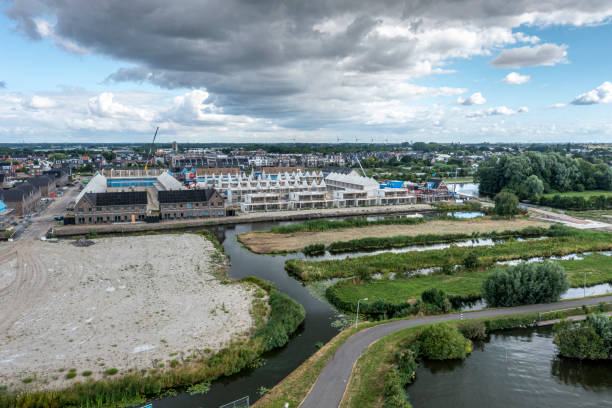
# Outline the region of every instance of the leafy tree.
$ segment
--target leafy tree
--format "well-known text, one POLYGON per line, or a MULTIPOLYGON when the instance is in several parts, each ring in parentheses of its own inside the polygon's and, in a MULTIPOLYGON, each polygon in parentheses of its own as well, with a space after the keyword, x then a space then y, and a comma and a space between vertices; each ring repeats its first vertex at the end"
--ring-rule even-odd
POLYGON ((523 189, 525 197, 524 198, 534 201, 538 199, 542 195, 544 191, 544 184, 537 175, 531 175, 524 181, 523 185, 523 189))
POLYGON ((437 310, 443 312, 447 312, 451 310, 451 304, 446 294, 443 290, 436 288, 431 288, 426 290, 421 294, 421 298, 423 302, 433 307, 437 310))
POLYGON ((495 214, 508 218, 512 218, 519 213, 519 201, 516 195, 508 191, 502 191, 496 195, 494 199, 495 203, 495 214))
POLYGON ((597 334, 601 337, 604 342, 604 344, 608 350, 608 353, 612 352, 612 319, 604 314, 589 314, 587 317, 587 324, 593 327, 597 334))
POLYGON ((471 341, 467 339, 461 334, 457 328, 446 323, 439 323, 426 327, 418 336, 419 346, 422 357, 434 360, 459 359, 464 359, 471 351, 471 341))
POLYGON ((564 292, 569 288, 569 284, 566 271, 558 264, 550 262, 541 263, 522 263, 516 266, 497 270, 487 277, 483 283, 481 293, 489 306, 501 306, 505 307, 557 301, 564 292))
POLYGON ((554 331, 555 333, 553 341, 557 345, 560 354, 564 357, 591 360, 606 359, 609 353, 605 346, 604 341, 598 334, 594 328, 585 322, 577 323, 567 321, 563 321, 554 325, 554 331))

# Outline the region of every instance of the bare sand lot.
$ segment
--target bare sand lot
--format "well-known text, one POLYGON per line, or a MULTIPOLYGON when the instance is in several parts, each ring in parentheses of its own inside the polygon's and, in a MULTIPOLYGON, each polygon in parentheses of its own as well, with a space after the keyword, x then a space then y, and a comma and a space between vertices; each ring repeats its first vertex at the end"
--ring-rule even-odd
POLYGON ((100 378, 105 370, 115 368, 121 373, 129 369, 145 369, 200 353, 205 349, 218 350, 232 340, 247 334, 254 325, 250 314, 253 298, 251 287, 241 284, 224 284, 210 272, 221 266, 213 244, 204 237, 192 233, 96 239, 90 247, 76 247, 69 241, 52 242, 22 241, 0 245, 0 386, 24 387, 23 378, 35 378, 27 387, 45 388, 62 387, 76 380, 84 380, 83 371, 92 371, 90 378, 100 378), (73 380, 66 380, 66 373, 74 367, 78 376, 73 380))
POLYGON ((246 247, 256 253, 266 253, 298 251, 311 244, 321 243, 326 245, 338 241, 345 241, 369 237, 389 237, 401 235, 414 236, 422 234, 445 234, 500 231, 507 230, 519 230, 529 226, 547 226, 551 223, 522 218, 509 220, 478 219, 453 221, 441 220, 436 220, 418 224, 377 225, 373 226, 332 230, 320 232, 299 232, 287 234, 282 234, 266 232, 255 232, 240 234, 239 239, 246 247))

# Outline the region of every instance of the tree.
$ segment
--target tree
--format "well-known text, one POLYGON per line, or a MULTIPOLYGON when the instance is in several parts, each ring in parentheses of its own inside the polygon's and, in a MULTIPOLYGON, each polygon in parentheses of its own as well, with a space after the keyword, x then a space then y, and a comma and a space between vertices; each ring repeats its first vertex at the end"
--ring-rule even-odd
POLYGON ((419 347, 420 352, 423 357, 434 360, 459 359, 464 359, 471 351, 471 341, 467 339, 461 334, 457 328, 446 323, 439 323, 427 327, 418 335, 419 347))
POLYGON ((516 195, 508 191, 503 191, 494 196, 495 206, 495 213, 500 216, 508 218, 512 218, 519 213, 519 201, 516 195))
POLYGON ((433 306, 437 310, 441 312, 447 312, 451 310, 451 304, 447 297, 446 293, 442 290, 437 288, 432 288, 424 291, 421 295, 422 301, 428 305, 433 306))
POLYGON ((487 277, 482 286, 481 292, 488 305, 493 307, 498 306, 508 307, 529 304, 553 302, 559 300, 560 296, 570 287, 566 271, 558 264, 549 262, 541 263, 522 263, 516 266, 497 270, 487 277))
POLYGON ((534 175, 530 175, 524 182, 522 186, 525 196, 524 198, 528 199, 531 201, 535 201, 543 194, 544 190, 544 185, 538 176, 534 175))
POLYGON ((610 352, 607 350, 603 340, 592 326, 587 322, 576 323, 567 321, 563 321, 554 325, 554 331, 555 333, 553 341, 557 346, 561 355, 565 357, 591 360, 606 359, 610 352))

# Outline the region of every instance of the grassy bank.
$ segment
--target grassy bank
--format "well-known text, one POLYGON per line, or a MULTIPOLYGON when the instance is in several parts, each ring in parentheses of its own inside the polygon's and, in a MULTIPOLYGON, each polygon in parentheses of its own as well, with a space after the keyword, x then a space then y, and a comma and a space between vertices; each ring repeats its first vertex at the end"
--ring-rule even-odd
POLYGON ((20 394, 0 391, 0 407, 21 408, 41 407, 50 408, 71 406, 76 407, 111 407, 140 404, 146 400, 165 395, 171 395, 178 390, 200 384, 199 389, 207 389, 205 384, 222 377, 237 373, 245 368, 257 365, 261 354, 274 348, 282 346, 288 342, 290 336, 304 320, 305 314, 303 307, 285 295, 273 289, 271 285, 256 279, 247 279, 251 284, 255 283, 259 292, 253 305, 252 314, 257 326, 250 338, 238 340, 216 353, 205 350, 169 367, 140 371, 134 370, 114 379, 114 373, 99 381, 78 382, 62 390, 29 391, 20 394), (264 303, 267 295, 267 305, 264 303))
MULTIPOLYGON (((360 218, 353 218, 345 220, 314 220, 283 226, 277 226, 270 229, 270 232, 280 234, 290 234, 298 232, 320 232, 332 230, 351 228, 359 228, 378 225, 412 225, 422 223, 428 220, 419 216, 413 218, 395 218, 375 220, 368 220, 360 218)), ((443 217, 446 218, 453 218, 451 217, 443 217)))
POLYGON ((237 240, 254 253, 271 254, 302 251, 314 245, 321 246, 326 250, 337 253, 353 251, 370 250, 399 247, 410 245, 445 242, 489 237, 494 238, 507 238, 511 236, 533 237, 541 235, 552 224, 522 217, 511 220, 488 217, 480 217, 469 219, 461 219, 445 217, 399 219, 400 224, 386 222, 380 226, 376 224, 320 231, 301 231, 290 233, 258 232, 250 232, 239 234, 237 240))
POLYGON ((589 190, 580 192, 574 191, 559 193, 550 193, 541 195, 544 197, 551 198, 555 196, 566 197, 574 197, 589 198, 595 196, 599 196, 604 195, 602 196, 612 197, 612 191, 602 190, 589 190))
MULTIPOLYGON (((385 395, 385 373, 395 370, 394 354, 405 344, 415 338, 418 333, 428 325, 424 325, 401 330, 382 338, 370 346, 357 361, 354 367, 343 398, 340 405, 341 408, 356 408, 382 406, 385 395)), ((485 325, 487 332, 529 326, 536 320, 551 320, 585 313, 585 308, 578 308, 559 311, 555 311, 538 314, 534 313, 520 314, 488 319, 480 319, 485 325)), ((601 305, 588 308, 586 311, 606 311, 611 309, 610 305, 601 305)), ((453 321, 449 324, 460 325, 461 321, 453 321)), ((414 380, 418 381, 418 377, 414 380)))
POLYGON ((448 243, 471 240, 484 239, 491 239, 496 240, 512 238, 532 238, 546 236, 555 236, 570 235, 573 233, 568 229, 554 225, 549 228, 539 227, 529 227, 519 230, 511 230, 484 232, 445 234, 425 234, 413 236, 399 236, 380 238, 365 238, 331 243, 326 249, 331 253, 335 254, 340 253, 366 251, 374 251, 384 249, 398 248, 415 245, 424 245, 440 243, 448 243))
POLYGON ((581 253, 587 251, 598 251, 612 249, 612 234, 598 231, 574 230, 573 234, 568 236, 552 237, 544 240, 526 241, 519 242, 512 240, 493 246, 481 247, 459 247, 453 246, 443 250, 432 250, 417 252, 395 253, 385 253, 369 256, 339 260, 312 261, 296 259, 288 260, 285 265, 288 272, 293 276, 305 282, 334 278, 350 277, 354 275, 356 270, 365 268, 371 273, 383 273, 393 272, 401 274, 419 269, 433 267, 440 267, 450 264, 462 264, 466 256, 471 253, 478 257, 479 263, 484 266, 490 265, 497 261, 538 257, 562 256, 572 253, 581 253))
MULTIPOLYGON (((390 310, 400 310, 409 306, 413 300, 420 299, 421 295, 425 290, 433 288, 441 289, 452 297, 459 297, 468 300, 473 300, 481 297, 480 291, 484 281, 495 269, 493 267, 477 271, 464 271, 449 275, 439 273, 427 275, 417 275, 410 278, 395 280, 383 280, 366 283, 356 283, 352 280, 340 281, 326 290, 326 297, 336 308, 346 311, 355 312, 358 299, 368 298, 368 302, 361 302, 360 311, 365 314, 369 313, 370 305, 376 314, 384 312, 385 307, 390 310)), ((612 257, 599 254, 591 254, 586 256, 581 260, 571 260, 557 261, 567 272, 571 287, 582 287, 584 283, 584 273, 587 273, 587 287, 603 283, 612 282, 612 257)))
MULTIPOLYGON (((324 367, 334 354, 353 334, 371 327, 390 322, 382 321, 380 322, 362 322, 357 330, 353 326, 344 330, 327 343, 254 404, 253 408, 283 408, 285 403, 289 403, 289 407, 298 407, 311 389, 324 367)), ((488 329, 493 330, 516 327, 529 324, 538 319, 537 314, 516 315, 488 320, 488 329)), ((571 315, 584 314, 584 309, 578 308, 557 312, 541 313, 542 320, 560 318, 571 315)), ((360 384, 356 384, 354 380, 359 379, 354 370, 347 388, 347 394, 360 390, 360 384)), ((372 370, 360 370, 362 374, 368 376, 367 384, 379 384, 372 370)), ((382 365, 384 360, 384 354, 378 363, 382 365)), ((368 389, 375 392, 379 389, 373 387, 368 389)), ((360 397, 352 399, 358 404, 360 397)), ((361 405, 360 408, 368 406, 373 405, 361 405)), ((365 352, 362 357, 366 356, 365 352)), ((610 310, 609 306, 606 310, 610 310)))

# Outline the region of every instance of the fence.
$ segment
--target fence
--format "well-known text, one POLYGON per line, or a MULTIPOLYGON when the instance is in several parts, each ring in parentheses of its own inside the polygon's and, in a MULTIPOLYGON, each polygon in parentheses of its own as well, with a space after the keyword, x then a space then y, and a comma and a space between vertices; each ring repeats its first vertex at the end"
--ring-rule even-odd
POLYGON ((249 398, 248 396, 241 398, 232 402, 225 404, 219 407, 220 408, 248 408, 250 407, 249 398))

